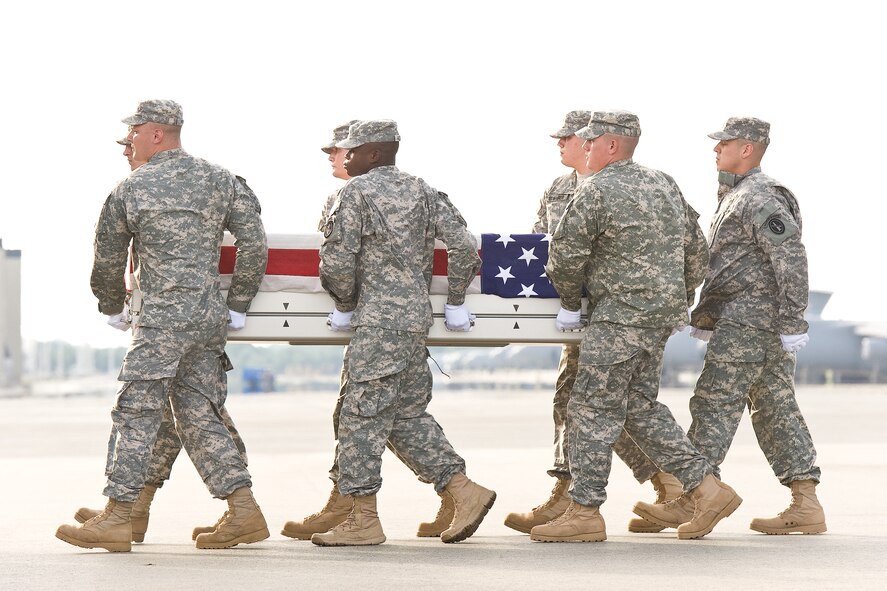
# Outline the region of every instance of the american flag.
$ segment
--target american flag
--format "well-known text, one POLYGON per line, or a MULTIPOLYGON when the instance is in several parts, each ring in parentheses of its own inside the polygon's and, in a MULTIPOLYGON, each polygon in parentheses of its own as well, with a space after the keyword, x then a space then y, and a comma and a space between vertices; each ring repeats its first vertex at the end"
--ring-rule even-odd
POLYGON ((544 268, 548 258, 548 248, 551 238, 550 234, 481 234, 481 249, 482 265, 480 273, 481 279, 481 292, 507 298, 533 297, 550 298, 559 297, 546 275, 544 268))
MULTIPOLYGON (((469 288, 468 293, 484 293, 506 298, 534 297, 553 298, 559 297, 544 273, 550 239, 549 234, 501 234, 489 233, 480 235, 479 243, 482 265, 478 276, 469 288)), ((319 279, 319 247, 323 236, 316 234, 286 235, 268 235, 269 254, 265 277, 261 286, 261 291, 284 291, 318 293, 323 291, 319 279)), ((435 250, 431 293, 446 294, 447 255, 443 246, 435 250)), ((229 236, 221 252, 219 267, 223 290, 228 287, 237 252, 229 236)))

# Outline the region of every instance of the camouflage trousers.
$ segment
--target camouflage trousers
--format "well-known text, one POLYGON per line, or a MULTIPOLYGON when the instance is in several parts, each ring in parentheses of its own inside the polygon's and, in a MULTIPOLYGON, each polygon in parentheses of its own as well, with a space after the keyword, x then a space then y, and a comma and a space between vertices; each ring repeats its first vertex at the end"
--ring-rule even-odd
POLYGON ((623 431, 633 440, 654 465, 678 478, 687 490, 695 488, 713 469, 707 460, 694 448, 668 408, 657 400, 664 348, 671 329, 642 329, 595 321, 587 327, 581 346, 578 374, 568 406, 568 425, 570 441, 570 468, 573 479, 570 494, 573 500, 581 505, 600 506, 606 499, 606 487, 612 463, 612 450, 623 431))
MULTIPOLYGON (((164 407, 169 404, 181 443, 213 496, 223 498, 238 488, 252 485, 243 457, 222 418, 222 408, 227 390, 226 370, 229 366, 225 353, 226 327, 222 324, 201 331, 179 332, 143 327, 137 329, 118 378, 123 382, 111 413, 116 436, 110 470, 104 492, 106 496, 123 501, 134 501, 145 484, 153 458, 155 445, 164 422, 164 407)), ((164 437, 171 438, 172 432, 168 422, 164 437)))
POLYGON ((708 345, 703 369, 689 404, 692 420, 688 435, 693 444, 717 467, 723 462, 744 412, 748 408, 751 422, 759 444, 776 476, 787 487, 794 480, 820 480, 820 469, 815 465, 816 453, 809 430, 797 403, 794 390, 795 354, 783 351, 778 334, 749 327, 744 327, 725 320, 718 320, 708 345))
POLYGON ((465 463, 452 447, 439 424, 427 411, 432 392, 432 377, 427 361, 426 334, 359 326, 348 348, 345 361, 348 381, 338 421, 338 451, 339 477, 337 482, 340 494, 362 496, 375 494, 381 487, 381 456, 388 442, 398 455, 423 481, 433 483, 437 492, 442 492, 453 475, 465 471, 465 463))
MULTIPOLYGON (((550 476, 561 479, 570 479, 569 456, 569 429, 567 428, 568 406, 579 365, 580 344, 563 344, 559 365, 553 404, 554 434, 554 465, 548 472, 550 476)), ((631 470, 639 483, 645 482, 658 472, 659 468, 646 456, 629 436, 623 432, 613 446, 613 450, 631 470)))
MULTIPOLYGON (((339 423, 341 411, 347 390, 348 379, 347 364, 346 362, 348 349, 346 345, 345 349, 342 369, 340 373, 340 386, 339 393, 333 415, 333 422, 334 438, 338 442, 339 436, 339 423)), ((410 464, 409 458, 405 457, 399 453, 389 440, 386 444, 387 448, 418 477, 421 482, 428 483, 430 482, 422 478, 416 468, 410 464)), ((340 448, 337 442, 335 449, 334 456, 334 461, 329 471, 329 478, 336 484, 339 478, 339 456, 340 448)))
MULTIPOLYGON (((182 447, 181 439, 176 430, 171 407, 168 398, 163 406, 163 415, 160 428, 155 443, 145 482, 156 487, 162 487, 164 482, 169 479, 173 465, 182 447)), ((244 465, 249 465, 245 445, 226 408, 222 405, 219 409, 221 417, 244 461, 244 465)), ((117 440, 117 431, 113 425, 109 437, 106 461, 105 477, 110 476, 114 460, 114 452, 117 440)))

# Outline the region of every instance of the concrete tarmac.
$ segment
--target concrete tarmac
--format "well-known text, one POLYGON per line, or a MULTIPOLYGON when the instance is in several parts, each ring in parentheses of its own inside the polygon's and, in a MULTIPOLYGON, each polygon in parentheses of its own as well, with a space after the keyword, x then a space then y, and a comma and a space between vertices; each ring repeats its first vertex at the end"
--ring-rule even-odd
MULTIPOLYGON (((568 589, 572 588, 843 589, 884 589, 887 538, 887 429, 887 387, 881 386, 800 387, 798 397, 817 446, 824 481, 817 490, 826 511, 828 533, 821 535, 766 536, 747 529, 752 517, 772 516, 789 505, 790 493, 775 480, 745 416, 721 474, 745 500, 738 510, 701 541, 679 541, 672 529, 659 534, 630 534, 625 528, 636 500, 653 500, 652 486, 635 482, 627 468, 615 458, 603 512, 609 537, 605 543, 542 544, 502 525, 507 512, 528 510, 546 499, 554 481, 544 473, 551 463, 551 393, 547 391, 491 391, 439 392, 430 408, 468 464, 468 476, 499 493, 496 503, 474 536, 456 545, 414 536, 417 522, 433 519, 440 500, 390 453, 385 454, 379 512, 388 541, 378 547, 324 548, 280 536, 283 523, 320 510, 332 486, 326 476, 332 457, 331 415, 335 393, 299 393, 229 396, 228 407, 246 442, 255 493, 273 533, 267 541, 226 550, 197 550, 190 539, 192 526, 213 524, 226 508, 225 503, 211 498, 184 452, 179 456, 171 479, 156 495, 145 541, 126 554, 76 548, 53 537, 57 525, 71 523, 78 506, 102 507, 103 469, 112 397, 0 399, 0 589, 390 589, 568 589)), ((690 424, 687 406, 691 388, 663 390, 661 397, 685 428, 690 424)))

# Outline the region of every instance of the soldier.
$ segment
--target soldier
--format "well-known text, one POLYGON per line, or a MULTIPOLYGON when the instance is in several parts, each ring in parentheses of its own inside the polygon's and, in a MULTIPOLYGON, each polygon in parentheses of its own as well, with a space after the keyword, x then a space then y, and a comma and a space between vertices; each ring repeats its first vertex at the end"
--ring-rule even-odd
MULTIPOLYGON (((529 533, 534 526, 543 524, 563 514, 571 501, 567 493, 570 484, 568 431, 566 427, 567 407, 578 369, 579 345, 574 343, 563 344, 553 404, 554 434, 554 465, 547 473, 557 480, 548 500, 526 513, 509 513, 505 520, 505 525, 523 533, 529 533)), ((557 178, 545 192, 540 202, 532 233, 554 233, 561 218, 579 183, 592 175, 585 159, 584 140, 575 135, 576 131, 588 125, 591 115, 590 111, 576 110, 566 114, 562 127, 550 135, 558 140, 562 164, 571 168, 571 172, 557 178)), ((621 434, 614 447, 614 451, 631 468, 638 482, 652 481, 657 492, 657 502, 665 502, 678 497, 682 492, 681 484, 672 476, 661 472, 626 434, 621 434)), ((642 533, 659 532, 663 527, 638 518, 630 521, 629 531, 642 533)))
POLYGON ((346 520, 328 532, 314 534, 310 540, 317 545, 328 546, 380 544, 386 540, 376 509, 376 494, 381 486, 381 455, 389 440, 402 459, 439 492, 449 492, 455 504, 453 521, 440 537, 446 543, 462 541, 474 533, 494 501, 496 494, 465 477, 465 463, 448 442, 440 426, 426 410, 433 390, 425 343, 432 318, 429 295, 435 238, 447 244, 449 289, 444 319, 448 330, 469 331, 473 320, 464 302, 467 287, 479 268, 476 243, 460 214, 445 195, 434 190, 422 180, 401 171, 394 165, 400 138, 394 120, 362 121, 350 128, 348 138, 336 146, 349 150, 344 167, 353 178, 341 191, 327 223, 321 251, 320 277, 336 305, 330 324, 355 328, 347 353, 348 384, 339 420, 339 493, 354 503, 346 520))
POLYGON ((261 512, 250 491, 251 478, 235 442, 219 416, 229 362, 224 351, 227 328, 243 328, 249 303, 257 292, 267 261, 267 248, 258 200, 242 178, 182 151, 180 136, 183 120, 181 106, 170 100, 141 101, 135 114, 122 121, 129 126, 134 159, 147 161, 114 189, 105 204, 96 228, 95 257, 91 281, 101 312, 109 315, 109 322, 125 322, 122 310, 126 291, 119 271, 124 267, 130 240, 140 267, 140 285, 144 301, 119 378, 123 383, 111 414, 117 434, 113 466, 103 494, 110 498, 104 511, 81 526, 60 525, 55 536, 80 547, 125 551, 131 550, 133 505, 144 486, 153 450, 163 419, 163 405, 169 399, 182 443, 213 496, 228 500, 228 509, 213 532, 197 535, 197 548, 224 548, 265 539, 269 534, 261 512), (237 241, 238 255, 226 303, 219 288, 218 260, 224 230, 230 231, 237 241))
MULTIPOLYGON (((352 120, 347 123, 337 126, 333 131, 333 139, 322 147, 321 150, 328 155, 328 159, 331 164, 332 172, 333 177, 339 179, 346 181, 350 180, 351 178, 344 166, 345 156, 349 150, 336 147, 336 143, 343 140, 347 137, 348 131, 351 125, 360 122, 357 120, 352 120)), ((327 197, 325 202, 318 226, 318 231, 323 232, 327 219, 338 194, 338 190, 327 197)))
MULTIPOLYGON (((182 447, 181 440, 176 432, 171 408, 168 399, 164 401, 162 421, 154 447, 144 486, 135 502, 131 513, 132 541, 142 543, 148 527, 150 506, 156 492, 170 476, 173 465, 182 447)), ((219 409, 221 418, 231 434, 246 464, 247 458, 245 446, 224 404, 219 409)), ((133 171, 143 165, 146 161, 134 159, 132 144, 128 136, 116 141, 124 147, 123 153, 133 171)), ((114 451, 117 439, 116 429, 112 427, 107 450, 105 477, 110 476, 114 465, 114 451)), ((102 513, 101 509, 82 507, 74 515, 76 522, 83 523, 102 513)), ((194 527, 191 538, 196 540, 197 535, 214 531, 217 525, 194 527)), ((114 328, 126 331, 132 326, 129 320, 112 324, 114 328)), ((220 397, 223 403, 227 393, 223 387, 220 397)), ((132 261, 133 268, 137 267, 137 261, 132 261)))
MULTIPOLYGON (((719 204, 710 228, 711 262, 698 304, 691 316, 691 335, 708 343, 704 366, 689 404, 692 418, 688 437, 716 468, 724 460, 746 406, 760 446, 779 481, 793 492, 790 506, 773 519, 754 518, 750 529, 769 534, 826 533, 825 515, 814 490, 821 477, 813 441, 797 403, 793 387, 796 353, 809 341, 804 313, 808 298, 807 257, 801 238, 801 216, 796 197, 782 184, 761 172, 760 164, 769 143, 769 123, 750 117, 734 117, 727 120, 724 130, 708 135, 719 142, 714 148, 719 176, 719 204)), ((663 520, 680 520, 693 506, 687 498, 665 506, 660 513, 663 520)))
POLYGON ((135 170, 145 163, 145 161, 135 159, 133 154, 132 143, 128 136, 115 141, 124 147, 123 154, 127 159, 131 171, 135 170))
POLYGON ((605 500, 613 446, 623 429, 655 464, 678 479, 696 500, 696 513, 677 529, 679 539, 699 538, 709 533, 719 520, 732 513, 742 501, 735 492, 712 475, 713 467, 694 449, 668 409, 657 400, 662 357, 666 341, 676 327, 686 323, 687 310, 704 275, 708 259, 706 245, 692 208, 687 204, 672 177, 634 163, 632 157, 641 132, 637 115, 623 111, 595 112, 588 126, 576 132, 586 141, 587 164, 594 175, 579 186, 552 238, 546 270, 560 296, 562 306, 555 323, 561 331, 581 328, 580 301, 584 284, 589 298, 589 320, 581 345, 578 372, 569 403, 567 421, 570 443, 571 503, 563 516, 531 530, 532 541, 604 541, 607 532, 598 508, 605 500))
MULTIPOLYGON (((338 454, 339 448, 337 444, 334 456, 334 462, 329 472, 329 476, 333 483, 332 489, 327 501, 321 510, 306 517, 300 521, 287 521, 280 533, 285 536, 302 540, 310 540, 314 533, 323 533, 342 523, 350 512, 353 504, 351 500, 339 494, 337 483, 339 476, 338 454)), ((328 154, 333 176, 346 181, 352 179, 344 165, 345 159, 348 149, 336 147, 337 143, 347 139, 349 127, 360 121, 353 120, 333 129, 333 140, 320 149, 328 154)), ((420 523, 417 532, 417 537, 437 537, 450 526, 454 513, 454 504, 449 494, 444 491, 440 493, 441 506, 434 521, 420 523)), ((334 437, 338 441, 339 419, 347 388, 348 374, 344 361, 340 376, 340 390, 333 416, 334 437)), ((327 197, 317 230, 323 232, 329 215, 338 195, 338 191, 327 197)), ((387 447, 404 462, 406 462, 388 442, 387 447)), ((344 352, 347 361, 347 345, 344 352)), ((418 476, 418 472, 407 464, 418 476)), ((341 329, 352 330, 349 326, 341 329)), ((334 328, 330 321, 330 329, 334 328)))

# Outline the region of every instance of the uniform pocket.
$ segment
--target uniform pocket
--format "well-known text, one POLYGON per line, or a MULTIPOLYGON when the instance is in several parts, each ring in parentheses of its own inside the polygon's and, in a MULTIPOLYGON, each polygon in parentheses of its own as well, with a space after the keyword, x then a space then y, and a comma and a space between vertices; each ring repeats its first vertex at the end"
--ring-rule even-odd
POLYGON ((398 339, 396 333, 372 327, 360 327, 356 332, 349 345, 347 367, 349 380, 356 382, 364 382, 379 379, 399 373, 405 369, 409 361, 412 343, 406 338, 398 339))
POLYGON ((766 355, 767 337, 766 333, 752 328, 745 327, 723 322, 717 322, 707 348, 706 359, 717 362, 758 362, 763 361, 766 355))
POLYGON ((343 401, 342 410, 347 414, 365 417, 374 417, 382 414, 393 405, 397 398, 397 376, 390 376, 383 379, 365 382, 351 383, 343 401))

